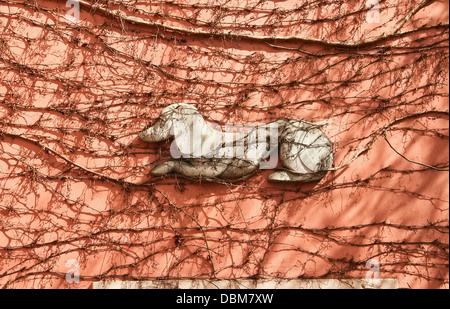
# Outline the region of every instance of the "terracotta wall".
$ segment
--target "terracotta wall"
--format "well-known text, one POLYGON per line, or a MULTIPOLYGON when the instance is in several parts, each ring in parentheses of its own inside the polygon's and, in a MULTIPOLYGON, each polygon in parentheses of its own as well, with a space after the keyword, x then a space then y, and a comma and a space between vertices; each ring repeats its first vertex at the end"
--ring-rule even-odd
POLYGON ((449 144, 448 133, 448 1, 379 1, 379 17, 368 11, 364 1, 241 1, 184 0, 166 1, 80 1, 79 23, 68 22, 66 1, 0 1, 0 286, 10 288, 89 288, 95 280, 148 280, 158 278, 366 278, 369 271, 367 260, 378 261, 381 278, 396 278, 402 288, 448 288, 449 144), (262 171, 244 183, 197 183, 178 177, 155 179, 147 175, 154 165, 169 158, 169 143, 149 144, 139 140, 136 133, 157 117, 162 108, 177 101, 194 104, 209 121, 220 123, 264 123, 284 117, 329 123, 323 129, 334 143, 335 169, 318 183, 285 185, 266 182, 271 171, 262 171), (79 265, 80 283, 69 283, 65 277, 79 265))

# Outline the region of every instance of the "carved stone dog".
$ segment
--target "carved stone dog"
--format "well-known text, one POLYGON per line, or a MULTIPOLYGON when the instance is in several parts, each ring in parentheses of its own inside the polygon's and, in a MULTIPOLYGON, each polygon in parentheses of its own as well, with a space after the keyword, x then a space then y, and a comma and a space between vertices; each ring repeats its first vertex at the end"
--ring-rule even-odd
POLYGON ((243 180, 252 175, 260 169, 275 168, 278 161, 278 155, 283 168, 277 170, 269 176, 269 181, 276 182, 312 182, 317 181, 324 177, 333 162, 332 143, 319 128, 324 124, 315 124, 300 120, 283 119, 267 124, 254 127, 250 131, 224 132, 219 128, 207 123, 196 108, 190 104, 178 103, 166 107, 154 123, 139 133, 140 139, 149 142, 158 142, 174 138, 171 148, 171 154, 173 159, 158 165, 152 169, 151 175, 157 177, 177 174, 191 179, 209 181, 228 181, 232 182, 243 180), (275 154, 275 165, 272 159, 275 154), (270 156, 272 160, 266 160, 270 156))

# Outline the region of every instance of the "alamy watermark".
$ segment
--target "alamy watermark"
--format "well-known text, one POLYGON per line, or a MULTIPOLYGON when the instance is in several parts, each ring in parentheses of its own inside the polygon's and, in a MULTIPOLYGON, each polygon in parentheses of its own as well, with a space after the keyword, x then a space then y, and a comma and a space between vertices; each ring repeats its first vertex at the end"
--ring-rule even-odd
POLYGON ((380 277, 380 264, 378 260, 376 259, 370 259, 366 261, 366 267, 370 269, 366 272, 366 281, 369 286, 373 287, 377 287, 379 286, 381 282, 380 277))
POLYGON ((78 0, 68 0, 66 3, 66 8, 70 8, 66 13, 65 18, 68 23, 76 24, 79 23, 80 19, 80 4, 78 0))
POLYGON ((366 22, 369 23, 379 23, 380 21, 380 5, 378 1, 379 0, 367 0, 365 6, 369 9, 366 14, 366 22))
POLYGON ((229 123, 225 124, 225 132, 223 132, 218 124, 204 122, 201 116, 194 115, 192 123, 175 122, 171 128, 171 132, 175 138, 171 145, 170 150, 171 155, 173 159, 186 158, 203 158, 234 159, 234 158, 259 161, 260 169, 272 169, 276 167, 278 162, 278 123, 256 125, 254 124, 244 124, 229 123))
POLYGON ((66 280, 69 284, 74 283, 79 283, 80 281, 80 267, 78 261, 74 259, 67 260, 65 266, 71 268, 67 271, 65 276, 66 280))

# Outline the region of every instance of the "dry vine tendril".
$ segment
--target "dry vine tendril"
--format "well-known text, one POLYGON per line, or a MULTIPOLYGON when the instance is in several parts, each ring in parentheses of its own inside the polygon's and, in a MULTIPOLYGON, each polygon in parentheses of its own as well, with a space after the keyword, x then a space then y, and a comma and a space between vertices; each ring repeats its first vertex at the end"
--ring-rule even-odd
POLYGON ((67 22, 65 1, 0 1, 0 287, 67 286, 65 261, 78 260, 81 274, 79 286, 86 287, 94 281, 198 278, 364 278, 367 259, 379 259, 382 278, 398 278, 403 287, 448 287, 448 190, 448 75, 448 20, 438 20, 443 3, 427 0, 405 1, 379 1, 379 23, 368 24, 366 1, 230 1, 219 4, 215 1, 80 1, 79 23, 67 22), (136 133, 157 117, 163 108, 179 101, 192 103, 214 123, 267 123, 282 118, 304 119, 312 122, 327 121, 324 130, 334 144, 335 165, 322 182, 303 186, 268 184, 265 171, 244 183, 195 184, 179 178, 155 180, 147 175, 152 168, 170 156, 167 142, 152 146, 139 141, 136 133))

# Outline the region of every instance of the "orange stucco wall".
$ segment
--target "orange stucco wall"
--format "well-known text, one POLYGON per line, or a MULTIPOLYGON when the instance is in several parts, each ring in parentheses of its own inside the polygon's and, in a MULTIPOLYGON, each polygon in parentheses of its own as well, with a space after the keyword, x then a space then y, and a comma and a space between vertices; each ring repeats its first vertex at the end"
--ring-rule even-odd
POLYGON ((163 1, 94 1, 81 1, 79 24, 66 22, 66 1, 0 1, 0 286, 10 288, 89 288, 95 280, 147 280, 161 278, 366 278, 366 260, 373 259, 380 263, 380 278, 397 278, 402 288, 448 288, 448 208, 449 204, 448 143, 448 1, 382 1, 378 23, 367 22, 364 1, 240 1, 178 0, 170 3, 163 1), (209 121, 220 123, 264 123, 283 117, 328 122, 323 129, 334 143, 335 167, 320 183, 277 185, 266 181, 271 171, 262 171, 243 183, 196 183, 177 177, 156 180, 147 175, 153 166, 169 158, 169 143, 148 144, 138 140, 136 133, 157 117, 162 108, 174 102, 193 103, 209 121), (72 258, 79 264, 80 283, 67 283, 65 274, 73 267, 72 258))

